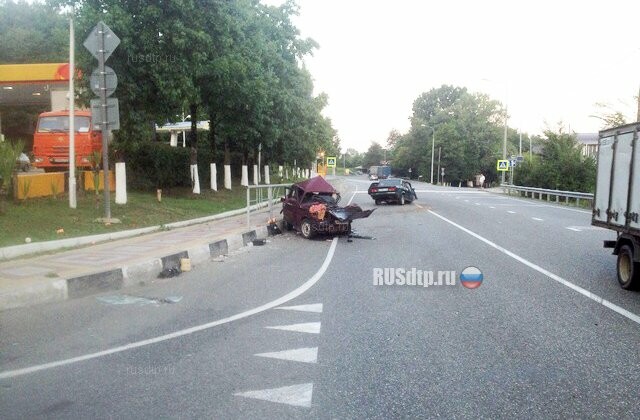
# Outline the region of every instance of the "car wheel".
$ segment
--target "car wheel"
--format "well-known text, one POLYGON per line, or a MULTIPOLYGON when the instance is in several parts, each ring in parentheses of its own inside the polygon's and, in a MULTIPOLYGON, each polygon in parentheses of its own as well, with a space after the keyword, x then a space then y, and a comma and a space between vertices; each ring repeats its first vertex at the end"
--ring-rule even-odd
POLYGON ((293 225, 285 220, 283 220, 283 227, 285 231, 291 231, 293 229, 293 225))
POLYGON ((405 205, 405 197, 403 193, 400 198, 399 203, 401 205, 405 205))
POLYGON ((623 245, 619 250, 617 262, 617 278, 622 288, 626 290, 634 290, 640 283, 640 264, 634 263, 633 256, 633 248, 628 245, 623 245))
POLYGON ((306 220, 303 220, 300 228, 302 236, 307 239, 311 239, 314 235, 313 227, 312 227, 311 223, 308 219, 304 219, 306 220))
POLYGON ((381 204, 381 200, 376 199, 375 202, 376 205, 380 205, 381 204))

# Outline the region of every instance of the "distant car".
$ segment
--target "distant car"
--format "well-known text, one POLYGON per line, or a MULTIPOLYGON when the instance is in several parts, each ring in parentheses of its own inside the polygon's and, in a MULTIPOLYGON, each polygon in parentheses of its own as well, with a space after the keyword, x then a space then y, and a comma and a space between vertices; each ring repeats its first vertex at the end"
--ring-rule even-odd
POLYGON ((375 202, 376 204, 395 202, 403 205, 408 202, 411 202, 417 199, 416 192, 409 182, 401 179, 391 178, 378 181, 371 184, 368 190, 368 193, 375 202))
POLYGON ((368 176, 369 180, 377 180, 379 179, 378 174, 378 166, 370 166, 368 172, 368 176))
POLYGON ((318 176, 296 184, 290 187, 286 196, 281 198, 283 205, 282 209, 284 226, 286 230, 294 229, 300 232, 305 238, 309 239, 319 233, 328 233, 347 234, 351 232, 351 222, 356 219, 368 217, 375 209, 365 210, 354 204, 343 207, 338 206, 340 195, 324 178, 318 176))
POLYGON ((391 177, 391 167, 386 165, 385 166, 381 166, 377 167, 377 171, 378 179, 386 179, 390 177, 391 177))

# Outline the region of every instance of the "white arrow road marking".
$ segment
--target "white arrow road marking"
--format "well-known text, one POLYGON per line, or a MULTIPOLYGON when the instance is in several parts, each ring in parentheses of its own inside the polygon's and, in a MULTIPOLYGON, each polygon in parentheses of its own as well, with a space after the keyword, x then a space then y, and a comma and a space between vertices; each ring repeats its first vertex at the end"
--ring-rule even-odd
POLYGON ((301 311, 305 312, 322 313, 323 309, 323 304, 321 303, 317 303, 319 304, 311 304, 292 306, 288 306, 278 307, 274 309, 286 310, 301 311))
POLYGON ((277 326, 271 326, 265 327, 271 329, 276 329, 288 331, 301 332, 315 334, 320 334, 321 322, 311 322, 309 323, 303 323, 287 325, 277 326))
POLYGON ((306 384, 301 384, 276 388, 244 392, 233 394, 237 396, 257 399, 289 405, 304 407, 310 407, 312 398, 313 388, 313 383, 304 383, 306 384))
POLYGON ((273 352, 256 354, 254 356, 272 358, 284 360, 301 362, 306 363, 317 363, 317 359, 318 347, 312 348, 303 348, 287 350, 277 352, 273 352))

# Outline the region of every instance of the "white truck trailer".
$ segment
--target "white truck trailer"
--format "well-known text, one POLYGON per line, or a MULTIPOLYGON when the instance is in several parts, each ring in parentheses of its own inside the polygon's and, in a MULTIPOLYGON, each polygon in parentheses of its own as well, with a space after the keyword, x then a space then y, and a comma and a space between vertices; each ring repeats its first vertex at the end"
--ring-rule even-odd
POLYGON ((613 254, 617 256, 617 277, 622 289, 636 289, 640 287, 640 123, 635 123, 601 131, 599 135, 599 144, 596 188, 593 207, 592 225, 610 229, 616 232, 617 239, 604 241, 604 248, 613 248, 613 254))

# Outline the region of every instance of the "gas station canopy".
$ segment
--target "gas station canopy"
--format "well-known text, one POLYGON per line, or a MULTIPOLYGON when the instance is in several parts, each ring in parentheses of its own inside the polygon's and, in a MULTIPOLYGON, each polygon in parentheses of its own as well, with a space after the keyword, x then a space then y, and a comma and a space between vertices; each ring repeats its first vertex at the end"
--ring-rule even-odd
POLYGON ((43 63, 41 64, 18 64, 0 65, 0 106, 51 105, 51 91, 62 91, 68 89, 69 73, 69 63, 43 63))

